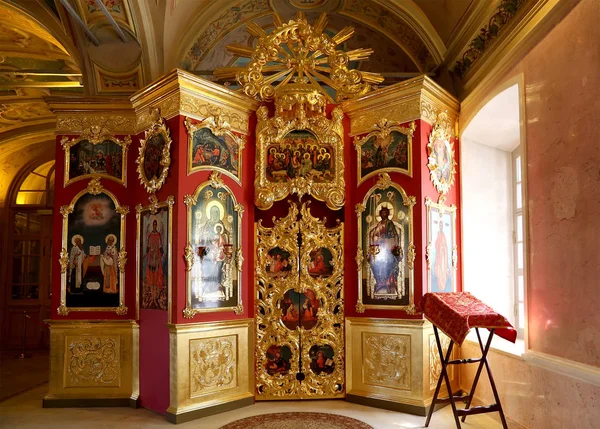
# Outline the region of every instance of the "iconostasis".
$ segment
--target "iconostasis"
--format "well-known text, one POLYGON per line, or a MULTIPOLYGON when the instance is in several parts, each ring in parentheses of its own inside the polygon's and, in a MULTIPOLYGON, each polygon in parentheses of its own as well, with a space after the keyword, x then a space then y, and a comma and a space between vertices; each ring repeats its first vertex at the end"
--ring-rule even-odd
POLYGON ((449 292, 460 290, 458 157, 455 130, 458 102, 425 75, 377 90, 378 76, 346 69, 347 61, 368 56, 366 51, 344 53, 335 47, 352 33, 303 40, 324 25, 320 17, 314 29, 302 19, 278 24, 278 33, 258 34, 257 49, 276 56, 269 44, 304 43, 329 62, 337 58, 327 81, 338 91, 335 100, 299 68, 278 85, 254 58, 245 67, 257 74, 235 72, 242 90, 235 91, 177 69, 132 96, 130 101, 65 99, 48 100, 57 117, 57 182, 54 244, 53 304, 56 309, 51 321, 51 378, 45 406, 70 406, 84 399, 98 405, 140 405, 165 414, 170 422, 181 422, 262 400, 340 398, 361 403, 425 414, 441 369, 430 323, 416 310, 421 296, 428 291, 449 292), (296 25, 307 29, 292 38, 296 25))

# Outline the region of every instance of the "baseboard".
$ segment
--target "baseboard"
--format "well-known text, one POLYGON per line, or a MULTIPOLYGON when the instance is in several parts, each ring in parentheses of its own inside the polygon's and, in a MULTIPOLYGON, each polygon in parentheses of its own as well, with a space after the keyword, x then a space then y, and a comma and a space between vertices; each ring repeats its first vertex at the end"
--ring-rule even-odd
POLYGON ((233 410, 255 404, 254 403, 254 396, 214 406, 177 414, 167 411, 166 416, 166 420, 171 423, 176 424, 184 423, 193 420, 233 410))
MULTIPOLYGON (((366 406, 399 412, 426 417, 430 407, 424 405, 420 406, 379 399, 350 394, 346 394, 346 401, 366 406)), ((438 404, 434 407, 436 411, 448 405, 449 404, 438 404)))
POLYGON ((132 398, 61 398, 45 397, 42 404, 43 408, 82 408, 105 407, 122 407, 139 408, 139 398, 134 399, 132 398))

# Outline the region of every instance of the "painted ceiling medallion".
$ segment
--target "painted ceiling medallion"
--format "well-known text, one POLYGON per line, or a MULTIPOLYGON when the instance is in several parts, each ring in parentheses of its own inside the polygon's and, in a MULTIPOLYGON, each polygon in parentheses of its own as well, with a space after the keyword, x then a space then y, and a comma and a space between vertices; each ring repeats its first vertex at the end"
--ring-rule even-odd
POLYGON ((301 11, 297 13, 296 18, 284 23, 278 14, 274 14, 274 28, 269 34, 254 21, 246 25, 249 33, 258 39, 254 48, 242 45, 228 45, 227 48, 232 54, 251 59, 244 67, 225 67, 215 70, 215 76, 219 79, 228 79, 235 78, 246 95, 265 101, 271 101, 279 88, 291 82, 310 84, 326 93, 322 86, 328 86, 335 90, 337 101, 361 96, 374 89, 374 85, 382 82, 383 78, 380 74, 349 69, 349 62, 365 60, 374 52, 369 48, 361 48, 348 51, 337 50, 337 46, 352 37, 354 33, 354 27, 345 27, 332 37, 324 33, 327 23, 326 13, 322 14, 312 26, 301 11))

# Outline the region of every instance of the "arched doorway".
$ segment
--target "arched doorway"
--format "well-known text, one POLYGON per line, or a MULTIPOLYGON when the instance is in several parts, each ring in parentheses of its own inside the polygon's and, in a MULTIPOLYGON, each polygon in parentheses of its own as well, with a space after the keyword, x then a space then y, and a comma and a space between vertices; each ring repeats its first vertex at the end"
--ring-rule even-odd
POLYGON ((5 304, 3 326, 2 349, 20 349, 25 332, 25 344, 28 349, 41 349, 48 348, 49 342, 48 332, 42 321, 50 317, 51 283, 51 251, 53 204, 54 200, 55 160, 27 167, 13 185, 9 201, 6 237, 6 250, 3 263, 7 268, 4 280, 4 300, 5 304))

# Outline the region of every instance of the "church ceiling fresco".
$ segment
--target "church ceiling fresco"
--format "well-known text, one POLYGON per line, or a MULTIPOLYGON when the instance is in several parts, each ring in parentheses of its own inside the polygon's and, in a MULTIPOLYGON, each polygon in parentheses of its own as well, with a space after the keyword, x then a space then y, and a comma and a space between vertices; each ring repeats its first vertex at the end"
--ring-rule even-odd
MULTIPOLYGON (((212 71, 219 67, 242 66, 248 61, 224 49, 228 45, 237 44, 253 46, 256 38, 248 33, 245 24, 251 21, 255 22, 267 32, 273 29, 273 9, 285 20, 292 17, 300 8, 304 11, 309 23, 315 21, 322 12, 328 12, 328 25, 325 32, 332 35, 346 26, 355 27, 355 37, 344 43, 344 49, 354 49, 360 47, 372 47, 376 53, 368 60, 355 63, 352 67, 360 70, 392 74, 414 73, 433 68, 435 64, 424 43, 420 40, 418 35, 398 18, 388 18, 389 13, 374 3, 367 0, 355 3, 351 0, 298 1, 286 0, 274 1, 254 0, 235 4, 207 25, 180 64, 180 67, 212 79, 212 71)), ((236 88, 235 82, 227 82, 232 85, 236 88)), ((393 79, 385 83, 395 83, 393 79)))

